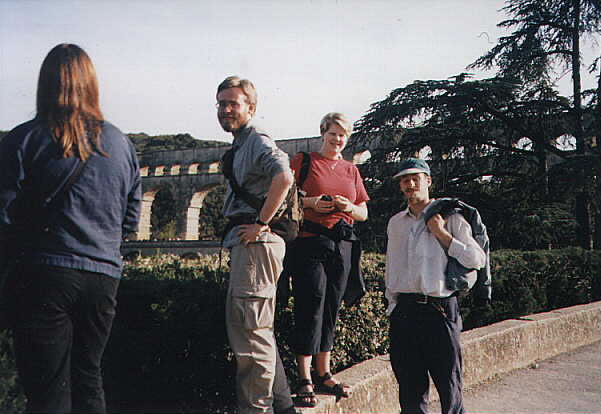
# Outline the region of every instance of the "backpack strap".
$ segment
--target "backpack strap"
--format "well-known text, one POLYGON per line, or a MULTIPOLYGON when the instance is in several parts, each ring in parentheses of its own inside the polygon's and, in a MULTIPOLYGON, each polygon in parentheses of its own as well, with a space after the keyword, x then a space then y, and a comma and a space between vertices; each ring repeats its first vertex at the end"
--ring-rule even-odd
POLYGON ((249 192, 238 184, 233 172, 233 162, 235 153, 239 147, 232 146, 229 150, 225 152, 222 158, 222 171, 225 177, 229 180, 230 186, 235 195, 240 198, 251 207, 259 212, 261 209, 264 201, 249 192))
POLYGON ((305 152, 299 152, 302 154, 302 158, 300 171, 299 176, 298 188, 301 189, 304 183, 308 176, 310 170, 311 162, 311 157, 309 153, 305 152))

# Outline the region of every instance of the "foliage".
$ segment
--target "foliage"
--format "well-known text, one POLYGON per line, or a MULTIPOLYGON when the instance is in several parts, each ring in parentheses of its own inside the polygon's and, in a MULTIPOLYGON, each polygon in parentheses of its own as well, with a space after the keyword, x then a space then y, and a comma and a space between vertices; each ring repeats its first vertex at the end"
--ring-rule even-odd
POLYGON ((203 257, 193 261, 183 261, 175 256, 165 255, 151 258, 140 258, 126 265, 118 299, 118 315, 105 356, 105 385, 108 399, 113 410, 136 409, 170 409, 187 410, 192 405, 207 407, 205 402, 231 399, 233 391, 231 359, 224 328, 225 268, 220 265, 217 256, 203 257))
POLYGON ((212 148, 231 145, 222 141, 202 140, 196 139, 187 133, 181 134, 174 134, 151 136, 142 132, 140 133, 131 133, 127 134, 134 145, 138 153, 165 150, 174 150, 198 148, 212 148))
MULTIPOLYGON (((165 255, 138 259, 126 264, 118 296, 118 312, 103 363, 105 385, 110 412, 163 412, 167 413, 218 412, 225 406, 234 406, 234 360, 227 343, 224 325, 224 303, 227 285, 227 253, 220 264, 217 254, 194 260, 183 260, 175 256, 165 255)), ((578 304, 601 300, 601 252, 570 248, 550 251, 519 251, 505 250, 493 252, 491 259, 493 274, 493 308, 474 308, 470 294, 460 298, 465 330, 506 319, 578 304)), ((385 266, 383 254, 364 254, 362 265, 368 291, 359 306, 341 309, 332 359, 334 372, 375 356, 385 354, 388 348, 388 323, 383 295, 385 266)), ((23 398, 15 383, 14 361, 10 352, 9 336, 3 335, 0 339, 0 363, 2 379, 0 383, 0 406, 3 412, 15 412, 23 407, 23 398)), ((288 337, 293 328, 292 306, 294 301, 290 297, 276 312, 276 334, 281 355, 291 382, 296 378, 296 366, 288 342, 288 337)))
POLYGON ((0 331, 0 412, 10 414, 21 412, 25 406, 25 398, 17 381, 16 368, 12 346, 12 336, 6 331, 0 331))
POLYGON ((220 239, 225 228, 226 222, 221 210, 224 203, 225 193, 225 185, 220 185, 213 190, 209 192, 203 201, 203 206, 200 213, 199 222, 199 239, 213 240, 220 239))
MULTIPOLYGON (((589 91, 581 92, 579 72, 580 61, 579 46, 581 37, 600 33, 601 6, 598 0, 508 0, 504 10, 513 17, 498 25, 515 29, 511 35, 501 38, 493 49, 470 66, 489 69, 498 67, 497 76, 477 81, 465 73, 443 80, 416 81, 409 85, 395 89, 382 101, 374 103, 358 123, 350 145, 357 150, 368 148, 373 156, 363 169, 374 193, 383 194, 391 187, 386 181, 394 174, 398 160, 411 156, 421 156, 432 161, 437 195, 457 196, 467 201, 471 198, 493 225, 493 240, 512 240, 511 234, 499 233, 503 229, 515 228, 513 211, 520 217, 540 216, 536 209, 545 211, 545 217, 557 217, 548 213, 561 205, 561 217, 533 222, 538 226, 554 226, 556 222, 568 223, 573 238, 570 243, 590 247, 591 225, 600 228, 601 212, 601 148, 586 137, 597 136, 601 120, 600 102, 601 82, 596 95, 589 91), (554 84, 558 62, 567 65, 573 72, 574 95, 571 99, 559 95, 554 84), (553 192, 564 176, 573 180, 566 192, 553 192), (581 95, 590 97, 584 108, 580 99, 581 95), (597 215, 590 220, 590 209, 597 215)), ((542 239, 528 245, 535 248, 558 244, 555 235, 545 229, 542 239)), ((377 223, 372 234, 382 234, 385 230, 383 223, 377 223)), ((518 232, 526 234, 533 229, 521 225, 518 232)), ((523 248, 521 244, 501 246, 523 248)), ((599 67, 597 59, 590 68, 599 67)), ((376 210, 382 210, 382 204, 378 203, 376 210)), ((398 205, 390 205, 395 211, 398 205)))
POLYGON ((512 318, 517 318, 530 314, 601 300, 601 253, 597 251, 588 251, 578 248, 572 247, 563 250, 529 251, 501 250, 492 253, 491 264, 493 276, 493 299, 492 308, 481 310, 472 308, 472 298, 468 295, 460 300, 464 318, 464 329, 469 329, 512 318))
POLYGON ((561 71, 561 67, 570 68, 581 58, 578 54, 579 46, 574 43, 601 32, 601 3, 597 0, 510 0, 502 10, 511 17, 499 23, 498 27, 515 29, 511 34, 500 38, 498 44, 469 67, 498 68, 501 75, 508 77, 519 78, 527 82, 555 81, 561 71))
POLYGON ((177 232, 175 220, 172 218, 176 216, 176 205, 174 197, 171 190, 168 186, 164 186, 156 193, 152 207, 151 222, 151 237, 155 240, 172 240, 176 238, 177 232))
MULTIPOLYGON (((582 91, 581 74, 582 59, 580 43, 601 34, 601 1, 595 0, 509 0, 503 9, 511 18, 501 22, 497 26, 514 29, 511 34, 501 38, 496 46, 469 67, 489 68, 498 65, 498 76, 516 78, 524 85, 550 85, 569 71, 572 79, 572 91, 571 104, 566 114, 566 118, 570 124, 570 133, 575 145, 575 155, 579 158, 589 158, 588 163, 596 164, 592 170, 584 165, 571 166, 574 174, 578 178, 572 191, 574 195, 574 214, 578 224, 578 244, 585 248, 592 248, 593 244, 592 226, 596 225, 598 232, 600 225, 591 223, 591 207, 597 210, 596 220, 601 219, 601 208, 598 204, 591 206, 591 202, 601 197, 601 164, 599 160, 601 154, 599 146, 595 149, 592 142, 587 142, 587 137, 598 136, 601 129, 601 72, 596 94, 593 89, 582 91), (596 198, 587 186, 590 182, 597 182, 596 198), (583 99, 590 97, 588 105, 583 107, 583 99)), ((591 73, 597 69, 601 70, 600 57, 596 56, 588 69, 591 73)), ((596 239, 601 241, 601 235, 597 234, 596 239)))

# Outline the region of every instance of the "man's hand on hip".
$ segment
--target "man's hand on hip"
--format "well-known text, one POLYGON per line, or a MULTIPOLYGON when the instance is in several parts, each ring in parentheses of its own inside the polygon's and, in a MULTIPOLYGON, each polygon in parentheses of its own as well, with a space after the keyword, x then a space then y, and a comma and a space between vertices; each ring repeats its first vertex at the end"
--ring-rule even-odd
POLYGON ((263 225, 256 223, 252 224, 239 225, 238 235, 241 241, 245 246, 249 243, 257 241, 261 233, 269 230, 269 227, 267 225, 263 225))

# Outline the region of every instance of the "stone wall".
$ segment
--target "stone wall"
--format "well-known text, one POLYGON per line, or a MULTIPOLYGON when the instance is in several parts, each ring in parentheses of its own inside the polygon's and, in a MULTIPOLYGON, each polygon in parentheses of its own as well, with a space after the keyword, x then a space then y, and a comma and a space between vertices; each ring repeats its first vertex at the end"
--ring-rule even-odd
MULTIPOLYGON (((508 320, 462 333, 462 342, 464 362, 464 387, 468 388, 491 379, 498 375, 517 369, 527 367, 534 363, 601 340, 601 301, 589 304, 580 305, 512 320, 508 320)), ((381 356, 354 366, 337 374, 337 378, 351 386, 352 395, 337 402, 333 396, 319 395, 319 405, 313 409, 302 409, 302 413, 388 413, 399 412, 398 387, 387 356, 381 356)), ((436 398, 437 394, 432 385, 430 392, 431 397, 436 398)))

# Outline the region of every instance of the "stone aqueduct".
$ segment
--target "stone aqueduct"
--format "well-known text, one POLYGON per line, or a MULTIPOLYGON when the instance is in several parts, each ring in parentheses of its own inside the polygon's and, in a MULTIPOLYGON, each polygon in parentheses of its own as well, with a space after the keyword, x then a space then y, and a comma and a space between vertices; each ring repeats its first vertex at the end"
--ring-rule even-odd
MULTIPOLYGON (((219 162, 223 154, 230 146, 214 148, 202 148, 153 152, 140 155, 140 164, 142 179, 143 198, 141 219, 138 231, 134 238, 141 241, 150 239, 151 233, 151 219, 152 205, 157 193, 167 187, 175 198, 175 215, 177 240, 198 240, 199 235, 198 231, 199 219, 204 200, 207 194, 219 185, 225 182, 224 176, 220 173, 219 162)), ((310 152, 319 150, 321 143, 321 137, 277 140, 277 145, 291 156, 301 151, 310 152)), ((355 155, 351 154, 344 154, 346 159, 358 162, 363 153, 355 155)))

